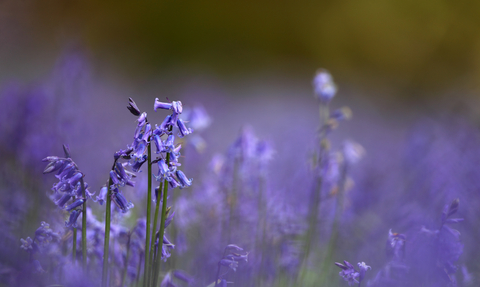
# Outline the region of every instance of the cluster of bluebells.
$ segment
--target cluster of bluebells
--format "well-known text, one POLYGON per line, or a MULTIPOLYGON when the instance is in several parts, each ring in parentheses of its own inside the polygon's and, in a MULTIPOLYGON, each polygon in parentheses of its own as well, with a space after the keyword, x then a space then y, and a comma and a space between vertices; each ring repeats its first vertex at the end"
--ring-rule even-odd
POLYGON ((160 182, 167 181, 171 189, 178 187, 182 189, 192 185, 192 179, 188 179, 184 173, 176 168, 181 165, 179 161, 181 144, 175 145, 175 136, 172 128, 177 127, 179 132, 178 135, 181 138, 193 132, 192 129, 186 127, 185 122, 179 117, 183 110, 182 103, 179 101, 174 101, 171 103, 164 103, 155 98, 154 110, 161 109, 171 110, 172 114, 167 116, 160 126, 156 126, 152 133, 152 136, 155 143, 157 156, 156 161, 158 165, 158 174, 155 176, 156 180, 160 182), (167 139, 162 140, 162 136, 167 139))
POLYGON ((74 161, 69 156, 68 147, 64 146, 65 157, 49 156, 43 159, 43 161, 48 163, 43 172, 44 174, 56 172, 55 176, 59 181, 53 185, 52 189, 53 193, 50 197, 55 204, 60 208, 64 209, 70 213, 69 219, 65 223, 66 226, 76 228, 77 226, 77 219, 81 213, 81 208, 84 203, 94 195, 88 189, 88 184, 83 181, 84 174, 78 168, 74 161), (85 199, 82 195, 85 190, 85 199))
POLYGON ((429 229, 423 226, 412 234, 413 238, 413 243, 409 245, 410 252, 407 252, 406 245, 407 239, 405 234, 393 233, 390 229, 386 245, 386 252, 388 263, 377 274, 373 281, 369 281, 368 286, 384 286, 388 284, 392 286, 403 286, 408 283, 408 280, 413 280, 419 284, 436 284, 440 286, 447 284, 450 286, 457 286, 456 274, 457 270, 457 262, 460 256, 463 252, 463 245, 460 241, 460 232, 448 225, 456 224, 464 220, 461 218, 451 218, 458 210, 459 200, 455 199, 449 204, 445 205, 444 209, 441 216, 439 229, 429 229))
POLYGON ((360 287, 361 281, 365 278, 365 274, 367 270, 371 269, 372 268, 364 263, 366 262, 361 262, 357 263, 359 270, 357 271, 352 264, 347 261, 342 261, 344 262, 344 264, 336 262, 335 261, 335 265, 341 268, 343 270, 339 272, 340 277, 341 277, 346 281, 348 282, 349 286, 353 285, 354 284, 359 284, 360 287))
POLYGON ((43 221, 42 221, 40 227, 35 231, 35 235, 33 239, 29 237, 26 239, 20 238, 21 246, 19 246, 30 254, 30 259, 33 266, 33 271, 36 273, 41 273, 45 272, 37 259, 33 259, 35 253, 43 253, 45 249, 49 246, 51 242, 60 242, 60 235, 52 230, 49 224, 43 221))
POLYGON ((220 282, 220 286, 226 286, 226 281, 225 277, 229 271, 220 275, 221 267, 228 267, 228 270, 236 271, 238 265, 240 261, 248 262, 248 252, 244 252, 242 248, 234 244, 230 244, 225 247, 222 259, 218 263, 218 268, 217 275, 215 279, 215 286, 217 286, 217 283, 220 282))

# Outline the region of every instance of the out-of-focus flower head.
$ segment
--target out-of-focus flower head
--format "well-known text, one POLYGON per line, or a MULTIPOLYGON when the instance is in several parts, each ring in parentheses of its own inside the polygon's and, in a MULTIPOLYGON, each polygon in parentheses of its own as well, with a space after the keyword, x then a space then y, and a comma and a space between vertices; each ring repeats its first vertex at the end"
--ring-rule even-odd
POLYGON ((316 74, 313 81, 314 92, 316 97, 323 102, 326 103, 330 102, 335 95, 337 91, 337 87, 333 81, 331 74, 327 70, 323 69, 319 69, 316 74))

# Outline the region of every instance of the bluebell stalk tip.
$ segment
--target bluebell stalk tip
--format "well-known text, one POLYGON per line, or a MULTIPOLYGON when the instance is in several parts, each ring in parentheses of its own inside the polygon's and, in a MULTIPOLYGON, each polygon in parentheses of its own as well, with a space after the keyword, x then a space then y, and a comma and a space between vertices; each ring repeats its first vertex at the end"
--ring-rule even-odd
POLYGON ((315 77, 314 76, 313 84, 315 96, 323 102, 327 103, 331 101, 331 100, 335 95, 337 91, 337 87, 333 81, 331 74, 327 70, 323 69, 319 69, 315 77))
POLYGON ((131 97, 130 99, 129 97, 129 106, 127 106, 128 109, 133 115, 138 116, 139 116, 141 112, 140 111, 136 104, 131 97))

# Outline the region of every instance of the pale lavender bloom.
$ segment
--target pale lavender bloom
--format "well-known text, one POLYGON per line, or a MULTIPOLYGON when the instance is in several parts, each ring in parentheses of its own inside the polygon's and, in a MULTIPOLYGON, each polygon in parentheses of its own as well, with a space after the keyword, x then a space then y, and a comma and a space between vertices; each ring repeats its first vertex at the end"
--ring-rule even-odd
POLYGON ((173 101, 172 104, 172 109, 175 115, 176 114, 181 114, 183 110, 183 106, 181 101, 173 101))
POLYGON ((315 95, 318 98, 323 102, 329 102, 335 95, 337 91, 337 88, 330 73, 324 69, 319 69, 315 77, 314 76, 313 84, 315 95))
POLYGON ((343 147, 343 154, 345 159, 348 164, 354 164, 358 162, 364 155, 365 153, 365 149, 359 144, 355 142, 348 140, 344 142, 343 147))
POLYGON ((158 98, 156 98, 154 104, 154 110, 156 111, 158 109, 164 109, 168 110, 172 109, 172 105, 173 104, 169 103, 160 102, 158 98))

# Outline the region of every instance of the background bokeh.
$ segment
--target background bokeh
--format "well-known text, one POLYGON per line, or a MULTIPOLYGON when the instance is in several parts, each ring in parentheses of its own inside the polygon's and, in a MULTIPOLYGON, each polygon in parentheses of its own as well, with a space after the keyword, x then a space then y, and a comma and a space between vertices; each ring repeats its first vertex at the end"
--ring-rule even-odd
MULTIPOLYGON (((342 124, 332 136, 332 146, 339 147, 344 139, 353 139, 366 149, 366 157, 350 171, 355 184, 351 191, 343 238, 343 249, 334 260, 370 261, 375 270, 379 270, 384 262, 374 250, 383 248, 389 228, 406 233, 412 226, 427 225, 435 220, 445 204, 458 197, 466 219, 461 229, 467 253, 460 260, 474 276, 479 272, 475 242, 480 237, 480 229, 474 225, 478 217, 480 174, 477 170, 480 162, 478 123, 480 119, 479 77, 480 73, 480 3, 476 1, 242 1, 17 1, 1 0, 0 5, 0 93, 3 110, 1 115, 2 192, 9 199, 4 202, 4 213, 19 214, 11 217, 12 238, 4 239, 15 249, 19 237, 26 237, 38 226, 41 209, 32 202, 43 202, 48 210, 53 206, 44 195, 52 183, 40 176, 43 165, 38 161, 46 155, 61 154, 61 144, 68 143, 73 154, 84 155, 75 160, 87 173, 88 181, 95 191, 103 184, 114 151, 125 146, 131 139, 134 121, 124 109, 128 97, 134 98, 142 109, 150 111, 154 98, 183 101, 184 106, 202 104, 212 118, 212 124, 202 135, 208 144, 204 154, 196 156, 197 165, 206 166, 215 153, 224 153, 244 125, 251 126, 259 138, 271 141, 276 152, 271 164, 269 188, 284 197, 297 189, 315 142, 314 137, 318 124, 318 104, 313 95, 311 83, 316 70, 322 66, 330 71, 339 87, 339 93, 332 103, 334 107, 349 106, 353 111, 353 120, 342 124), (18 200, 26 206, 19 210, 10 210, 18 200)), ((10 261, 3 252, 2 264, 10 267, 10 261)), ((300 205, 303 197, 295 196, 291 201, 300 205)))

